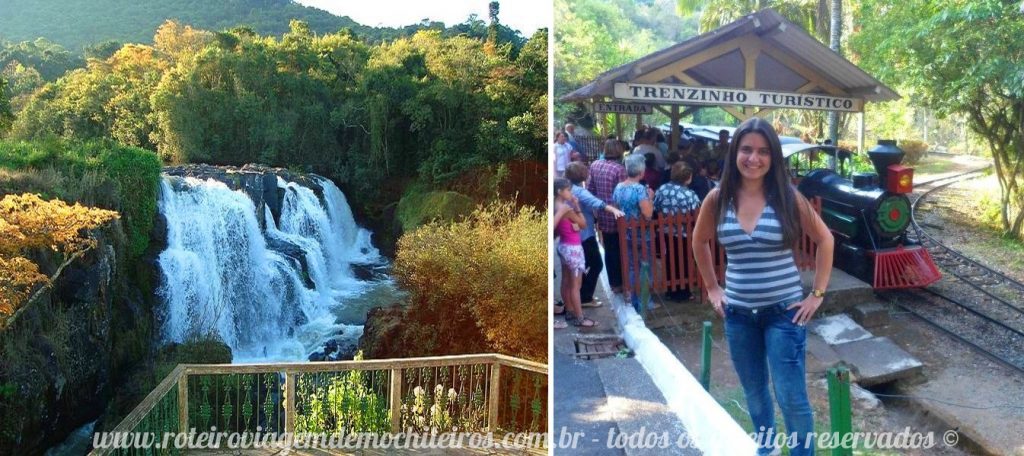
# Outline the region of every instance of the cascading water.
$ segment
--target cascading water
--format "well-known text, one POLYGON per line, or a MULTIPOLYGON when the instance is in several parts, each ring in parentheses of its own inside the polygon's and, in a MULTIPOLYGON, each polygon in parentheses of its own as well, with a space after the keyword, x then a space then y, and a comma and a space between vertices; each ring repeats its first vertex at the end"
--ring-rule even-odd
POLYGON ((357 226, 343 194, 330 180, 312 177, 321 188, 323 201, 311 188, 278 177, 278 186, 284 194, 277 223, 267 205, 262 208, 263 229, 259 222, 256 205, 244 192, 233 190, 220 181, 166 176, 162 182, 159 209, 167 221, 167 248, 158 256, 162 279, 159 293, 165 304, 162 314, 164 341, 181 342, 197 336, 216 335, 231 347, 235 362, 259 360, 264 361, 303 360, 329 340, 340 336, 351 343, 362 334, 361 322, 339 322, 338 311, 376 284, 357 279, 351 270, 352 263, 381 263, 380 255, 370 242, 370 232, 357 226))

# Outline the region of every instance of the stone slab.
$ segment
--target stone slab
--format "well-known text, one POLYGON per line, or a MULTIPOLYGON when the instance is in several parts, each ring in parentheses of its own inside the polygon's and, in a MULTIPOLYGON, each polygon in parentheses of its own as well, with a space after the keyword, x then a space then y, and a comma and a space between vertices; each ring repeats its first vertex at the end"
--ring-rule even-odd
POLYGON ((870 386, 890 382, 897 379, 919 375, 923 368, 923 364, 897 345, 887 337, 874 337, 832 346, 842 360, 853 369, 857 383, 863 386, 870 386))
MULTIPOLYGON (((871 285, 856 278, 837 268, 832 268, 829 284, 825 292, 825 297, 821 309, 827 312, 843 311, 859 304, 875 301, 874 292, 871 285)), ((814 271, 801 271, 802 283, 806 293, 809 293, 813 285, 814 271)))
POLYGON ((819 336, 829 345, 837 345, 871 338, 873 335, 859 325, 846 314, 838 314, 834 315, 815 319, 809 322, 807 327, 808 331, 819 336))
POLYGON ((835 350, 817 334, 810 333, 807 337, 806 342, 806 351, 813 356, 813 361, 818 364, 813 369, 809 367, 808 370, 819 371, 823 371, 841 364, 841 360, 835 350))
POLYGON ((890 316, 887 308, 876 302, 871 302, 854 306, 849 312, 854 321, 867 328, 874 328, 886 325, 890 322, 890 316))

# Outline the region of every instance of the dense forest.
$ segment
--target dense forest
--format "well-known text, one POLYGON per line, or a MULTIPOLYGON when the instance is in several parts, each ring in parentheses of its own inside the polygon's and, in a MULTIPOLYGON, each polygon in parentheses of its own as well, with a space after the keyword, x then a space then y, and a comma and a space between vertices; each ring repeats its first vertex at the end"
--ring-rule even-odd
POLYGON ((319 172, 344 184, 361 209, 373 212, 397 200, 401 193, 380 195, 378 189, 387 182, 403 182, 423 178, 428 185, 444 185, 467 171, 516 159, 542 159, 546 127, 546 33, 541 31, 524 43, 483 40, 466 35, 446 36, 441 31, 427 30, 380 45, 367 44, 348 31, 318 35, 305 22, 295 21, 282 37, 265 36, 243 26, 215 33, 168 20, 156 30, 151 45, 125 44, 105 58, 90 58, 84 68, 74 68, 75 57, 49 42, 27 42, 6 49, 6 94, 17 120, 8 121, 11 139, 26 140, 54 137, 83 140, 105 138, 155 151, 166 163, 244 164, 252 161, 319 172), (52 82, 46 82, 55 71, 73 68, 52 82))
MULTIPOLYGON (((189 0, 170 0, 155 2, 135 2, 120 0, 5 0, 0 7, 0 37, 14 42, 33 41, 42 36, 80 56, 84 52, 110 49, 111 43, 152 43, 153 31, 164 21, 169 19, 207 30, 221 30, 243 25, 262 35, 282 35, 288 32, 290 20, 302 20, 314 33, 325 34, 347 29, 368 43, 378 43, 412 35, 422 29, 441 30, 450 35, 464 33, 481 39, 487 32, 487 25, 483 20, 473 17, 465 22, 448 28, 442 22, 428 21, 399 28, 373 27, 360 24, 346 16, 337 16, 319 9, 302 5, 292 0, 229 0, 211 1, 189 0)), ((515 30, 502 26, 498 30, 500 41, 524 40, 515 30)))

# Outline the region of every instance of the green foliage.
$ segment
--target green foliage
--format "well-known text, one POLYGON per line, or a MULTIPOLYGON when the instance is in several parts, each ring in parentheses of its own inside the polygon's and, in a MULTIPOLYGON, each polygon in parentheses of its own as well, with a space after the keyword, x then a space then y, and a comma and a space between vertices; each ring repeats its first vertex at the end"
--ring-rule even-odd
MULTIPOLYGON (((63 47, 36 34, 32 34, 28 39, 34 40, 15 43, 7 42, 0 38, 0 68, 4 68, 14 61, 37 70, 45 80, 51 81, 73 68, 81 67, 84 63, 83 59, 74 55, 63 47)), ((0 18, 9 18, 14 15, 3 14, 0 18)), ((23 25, 30 26, 37 25, 29 23, 23 25)), ((0 30, 6 30, 4 26, 0 26, 0 30)))
MULTIPOLYGON (((330 378, 324 386, 309 376, 299 376, 297 390, 303 392, 302 399, 305 407, 297 417, 295 431, 313 433, 390 432, 390 412, 388 398, 383 392, 376 391, 373 387, 373 372, 352 370, 330 378)), ((354 360, 363 360, 362 351, 356 353, 354 360)))
POLYGON ((159 181, 160 163, 152 152, 118 144, 108 140, 77 142, 51 139, 37 142, 8 141, 0 142, 0 169, 21 171, 20 178, 0 181, 0 193, 30 192, 120 212, 129 241, 129 252, 132 257, 140 256, 149 244, 149 237, 156 211, 156 203, 159 181), (36 176, 26 178, 25 173, 36 176))
MULTIPOLYGON (((633 0, 584 0, 578 1, 554 0, 554 22, 559 25, 555 30, 554 73, 555 99, 583 85, 605 71, 696 35, 697 25, 695 18, 682 18, 670 12, 675 8, 673 0, 657 0, 649 2, 637 2, 633 0)), ((556 119, 565 119, 572 107, 556 104, 556 119)))
POLYGON ((1024 161, 1024 131, 1019 127, 1024 121, 1024 74, 1021 70, 1024 59, 1024 21, 1016 3, 993 0, 966 0, 952 3, 917 0, 895 3, 874 0, 861 2, 860 17, 872 17, 850 43, 860 51, 863 66, 885 80, 913 87, 921 102, 940 116, 959 113, 966 116, 968 126, 987 142, 993 158, 1001 191, 1001 221, 1005 233, 1019 237, 1024 237, 1024 188, 1024 176, 1021 172, 1024 161))
POLYGON ((0 77, 0 136, 4 135, 10 128, 14 118, 11 108, 10 101, 7 95, 7 81, 0 77))
POLYGON ((469 35, 447 36, 439 30, 426 31, 379 46, 368 46, 349 31, 318 35, 310 24, 293 20, 287 33, 279 38, 261 36, 243 26, 214 34, 169 20, 157 29, 151 46, 126 44, 104 60, 91 59, 87 68, 76 70, 39 89, 25 102, 12 129, 12 137, 28 140, 53 136, 77 139, 112 138, 123 144, 155 150, 164 161, 239 165, 252 162, 305 169, 327 175, 343 185, 358 208, 374 211, 397 200, 402 191, 380 193, 378 189, 391 183, 421 180, 440 189, 467 171, 511 160, 544 160, 547 123, 547 31, 541 30, 521 45, 506 42, 488 43, 469 35))
POLYGON ((409 188, 399 202, 396 215, 404 231, 410 231, 422 225, 432 222, 454 222, 469 214, 474 210, 475 204, 473 200, 467 196, 451 191, 426 191, 421 185, 414 185, 409 188))
POLYGON ((516 211, 510 203, 496 203, 474 212, 467 220, 451 224, 429 224, 401 237, 393 273, 400 285, 411 292, 411 301, 394 343, 415 348, 419 354, 450 354, 494 351, 535 360, 547 360, 546 296, 548 273, 545 262, 547 223, 545 214, 527 206, 516 211))

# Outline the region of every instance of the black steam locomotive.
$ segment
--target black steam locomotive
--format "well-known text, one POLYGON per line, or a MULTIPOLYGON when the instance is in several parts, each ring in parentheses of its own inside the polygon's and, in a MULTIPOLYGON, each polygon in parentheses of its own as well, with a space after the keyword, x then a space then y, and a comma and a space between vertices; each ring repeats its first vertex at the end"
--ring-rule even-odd
MULTIPOLYGON (((835 240, 835 266, 879 289, 910 288, 926 286, 941 277, 927 250, 907 239, 907 230, 911 220, 911 205, 907 195, 912 191, 913 169, 900 164, 905 154, 893 141, 883 140, 868 153, 877 173, 854 173, 851 181, 828 169, 814 169, 799 180, 798 189, 808 198, 820 197, 822 201, 821 216, 833 233, 835 240)), ((831 146, 817 146, 807 145, 806 149, 820 149, 840 159, 843 151, 831 146)), ((791 155, 800 147, 788 147, 791 155)))

